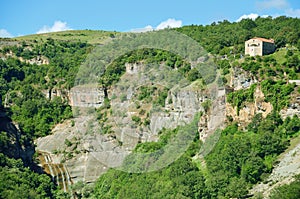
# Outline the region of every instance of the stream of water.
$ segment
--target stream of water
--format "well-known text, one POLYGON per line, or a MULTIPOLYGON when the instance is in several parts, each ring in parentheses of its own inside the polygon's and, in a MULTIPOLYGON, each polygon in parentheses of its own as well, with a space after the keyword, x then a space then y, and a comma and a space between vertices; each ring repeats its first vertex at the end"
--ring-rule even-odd
POLYGON ((72 194, 72 198, 74 198, 71 188, 72 182, 69 174, 67 169, 65 165, 61 163, 54 163, 52 159, 50 154, 46 152, 39 152, 39 155, 40 163, 44 171, 45 172, 50 175, 51 175, 53 182, 56 182, 57 185, 66 192, 70 192, 72 194))

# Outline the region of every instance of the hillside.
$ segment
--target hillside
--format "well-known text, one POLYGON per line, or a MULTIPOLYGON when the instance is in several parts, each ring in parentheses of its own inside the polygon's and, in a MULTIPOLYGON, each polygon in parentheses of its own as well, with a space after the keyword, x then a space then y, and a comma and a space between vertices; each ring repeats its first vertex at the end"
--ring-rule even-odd
POLYGON ((24 36, 11 39, 0 39, 0 125, 1 137, 0 198, 200 198, 258 198, 269 195, 274 198, 287 194, 284 190, 300 189, 297 179, 298 169, 283 178, 273 178, 279 170, 287 170, 291 165, 287 162, 299 159, 299 153, 289 151, 297 150, 300 130, 300 86, 289 81, 300 79, 300 19, 283 17, 248 19, 232 23, 226 20, 205 26, 195 25, 144 33, 123 33, 88 30, 77 30, 24 36), (251 57, 244 54, 244 42, 253 37, 274 38, 277 51, 268 55, 251 57), (295 176, 295 182, 282 188, 273 187, 277 192, 260 188, 270 184, 281 185, 293 181, 295 176))
POLYGON ((58 32, 50 33, 46 33, 40 34, 28 35, 14 38, 18 41, 35 41, 33 40, 40 41, 40 40, 44 41, 48 38, 52 38, 55 40, 78 42, 80 42, 92 44, 100 44, 107 39, 115 37, 115 35, 121 34, 122 33, 104 31, 88 30, 71 30, 67 31, 58 32))

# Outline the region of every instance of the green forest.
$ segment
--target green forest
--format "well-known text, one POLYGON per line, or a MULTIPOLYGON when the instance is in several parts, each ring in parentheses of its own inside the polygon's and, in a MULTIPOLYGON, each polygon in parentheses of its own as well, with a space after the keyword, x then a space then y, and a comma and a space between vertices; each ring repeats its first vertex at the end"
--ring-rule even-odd
MULTIPOLYGON (((78 198, 183 198, 263 198, 259 193, 250 195, 249 190, 256 184, 266 181, 277 162, 278 157, 290 146, 291 141, 300 135, 300 118, 295 116, 284 119, 280 116, 280 111, 288 107, 295 98, 300 95, 300 88, 295 84, 287 84, 287 80, 295 80, 300 78, 300 19, 282 16, 274 18, 243 19, 239 22, 220 21, 207 25, 191 25, 173 29, 197 41, 208 53, 207 59, 213 60, 220 75, 207 77, 197 71, 182 57, 164 50, 147 48, 135 50, 120 57, 108 65, 98 81, 99 85, 108 90, 119 81, 126 71, 125 63, 143 62, 147 63, 164 64, 177 71, 191 83, 196 82, 208 83, 217 82, 228 87, 233 68, 239 68, 255 76, 258 81, 247 89, 231 92, 226 95, 226 102, 235 107, 238 113, 248 103, 254 102, 255 88, 260 87, 265 97, 265 101, 270 103, 274 109, 265 118, 258 112, 247 126, 241 126, 231 118, 227 118, 226 127, 222 131, 219 141, 211 152, 204 157, 198 157, 199 150, 203 144, 199 138, 199 133, 195 131, 195 138, 182 156, 170 165, 157 171, 142 173, 131 173, 110 169, 92 185, 74 184, 72 192, 78 198), (254 37, 274 38, 276 46, 275 54, 251 57, 244 55, 244 41, 254 37)), ((71 198, 72 194, 63 192, 50 176, 38 169, 37 150, 29 160, 10 152, 16 146, 23 149, 30 146, 34 148, 34 140, 51 134, 51 130, 58 124, 73 117, 72 109, 67 100, 57 96, 45 96, 55 90, 70 90, 76 83, 76 76, 81 65, 97 45, 103 45, 101 40, 97 41, 96 38, 105 38, 114 39, 116 34, 127 34, 101 31, 97 32, 87 31, 80 34, 87 39, 76 40, 77 31, 69 31, 68 34, 51 33, 46 36, 24 37, 0 40, 0 125, 0 198, 6 199, 27 198, 71 198), (20 135, 16 140, 4 122, 17 124, 20 135), (37 58, 45 59, 47 63, 38 64, 27 61, 37 58)), ((152 152, 162 148, 176 135, 180 127, 173 129, 163 129, 159 134, 159 141, 153 142, 139 143, 132 153, 143 152, 152 152)), ((295 181, 278 187, 271 192, 270 198, 274 199, 281 198, 296 199, 300 197, 300 177, 295 175, 295 181)), ((145 103, 151 101, 157 106, 164 107, 169 90, 163 89, 155 100, 150 97, 157 87, 141 87, 137 99, 145 103)), ((107 95, 105 105, 97 110, 99 122, 105 127, 105 116, 111 111, 107 95)), ((138 125, 150 122, 133 115, 132 119, 138 125)))

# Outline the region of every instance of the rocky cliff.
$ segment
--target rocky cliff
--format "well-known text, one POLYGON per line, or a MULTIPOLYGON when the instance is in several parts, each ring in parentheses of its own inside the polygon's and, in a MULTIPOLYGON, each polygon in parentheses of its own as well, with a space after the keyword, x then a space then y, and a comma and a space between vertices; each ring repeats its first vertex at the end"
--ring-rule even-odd
POLYGON ((244 70, 239 67, 234 67, 232 70, 232 75, 231 73, 230 81, 229 83, 230 87, 234 88, 234 90, 246 89, 250 87, 252 84, 257 83, 257 80, 255 76, 249 72, 248 72, 244 70))
POLYGON ((280 111, 280 114, 283 119, 286 119, 288 117, 293 117, 295 115, 299 117, 300 117, 300 96, 297 97, 291 101, 291 102, 288 107, 280 111))
POLYGON ((24 135, 22 133, 19 129, 17 124, 14 124, 12 120, 7 116, 5 111, 3 110, 4 109, 0 110, 0 130, 2 139, 1 143, 0 152, 6 155, 11 158, 20 159, 24 162, 24 164, 28 166, 32 163, 32 159, 35 151, 34 146, 32 140, 29 139, 24 135))
MULTIPOLYGON (((103 173, 109 168, 120 166, 124 159, 139 142, 153 141, 157 140, 159 131, 163 128, 174 128, 180 124, 184 125, 192 120, 196 112, 203 110, 199 101, 199 94, 189 90, 184 90, 174 94, 170 94, 173 103, 167 105, 168 112, 163 111, 157 112, 150 116, 150 123, 148 127, 138 127, 134 125, 131 119, 132 111, 126 111, 127 118, 113 117, 108 121, 113 127, 113 133, 109 134, 102 134, 101 127, 94 114, 82 115, 58 125, 54 128, 51 135, 41 138, 36 141, 37 146, 37 150, 43 151, 49 153, 54 164, 63 162, 66 166, 73 182, 81 181, 88 182, 93 182, 103 173)), ((125 109, 129 104, 120 104, 125 109)))
POLYGON ((244 126, 250 123, 252 119, 256 114, 261 113, 263 118, 265 118, 273 109, 271 103, 265 101, 265 99, 264 95, 259 86, 258 85, 254 93, 254 102, 246 102, 244 106, 238 112, 237 107, 233 107, 230 103, 226 103, 226 116, 232 118, 234 122, 235 121, 239 123, 240 125, 244 126))
POLYGON ((72 119, 56 126, 53 130, 51 135, 36 140, 37 150, 47 152, 51 158, 53 164, 63 163, 66 167, 72 181, 94 182, 97 178, 109 168, 117 167, 121 165, 125 157, 130 154, 137 144, 141 142, 156 141, 160 130, 164 128, 174 129, 179 125, 184 125, 189 123, 193 120, 196 113, 201 112, 206 112, 205 128, 201 130, 203 141, 212 132, 223 125, 225 121, 225 93, 224 89, 210 88, 203 89, 194 85, 187 85, 180 88, 175 87, 168 90, 166 98, 164 100, 164 106, 152 104, 168 85, 162 81, 153 84, 142 78, 143 86, 149 86, 155 88, 150 101, 138 99, 141 87, 135 85, 139 83, 141 74, 134 72, 142 67, 140 64, 131 65, 126 65, 126 68, 130 71, 123 75, 119 85, 111 87, 107 96, 110 102, 110 109, 106 110, 102 108, 101 116, 93 110, 102 106, 104 99, 104 95, 103 91, 95 88, 78 87, 70 91, 71 103, 74 107, 75 112, 81 112, 72 119), (203 103, 211 100, 211 104, 209 112, 204 110, 203 103), (134 117, 140 120, 134 121, 134 117))

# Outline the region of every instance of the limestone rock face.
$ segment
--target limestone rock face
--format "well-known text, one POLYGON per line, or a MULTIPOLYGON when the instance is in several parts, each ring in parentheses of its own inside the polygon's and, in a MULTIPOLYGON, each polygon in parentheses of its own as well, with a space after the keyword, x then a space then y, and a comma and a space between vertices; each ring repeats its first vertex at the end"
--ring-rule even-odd
POLYGON ((243 70, 243 69, 235 67, 234 69, 233 67, 233 73, 230 80, 230 86, 236 90, 244 89, 248 88, 253 84, 257 82, 256 78, 250 73, 243 70))
POLYGON ((181 90, 180 92, 174 93, 171 92, 169 98, 171 98, 172 103, 166 105, 166 107, 167 113, 157 113, 151 116, 151 120, 150 129, 156 136, 158 132, 158 131, 162 129, 163 127, 172 129, 179 125, 183 125, 187 123, 191 122, 196 113, 204 110, 202 106, 200 101, 201 99, 201 94, 191 90, 181 90))
POLYGON ((104 172, 109 168, 112 167, 118 166, 128 152, 122 148, 116 140, 110 138, 109 135, 102 135, 98 130, 98 122, 92 118, 94 116, 79 116, 81 117, 75 118, 71 121, 67 121, 56 126, 53 130, 52 135, 47 136, 36 140, 37 150, 49 153, 54 164, 64 163, 68 171, 73 182, 81 181, 82 180, 86 182, 93 182, 104 172))
MULTIPOLYGON (((1 55, 1 58, 4 60, 8 58, 9 57, 13 57, 18 59, 22 62, 25 62, 30 64, 43 65, 47 65, 49 64, 49 60, 48 58, 44 56, 38 55, 35 57, 31 59, 24 59, 23 57, 19 57, 10 50, 10 51, 3 55, 1 55)), ((5 46, 19 45, 18 44, 18 42, 14 41, 1 41, 0 44, 0 49, 2 45, 5 46)), ((31 51, 33 50, 29 47, 27 47, 24 49, 31 51)))
POLYGON ((36 57, 35 57, 29 60, 24 60, 24 59, 20 57, 20 59, 19 57, 20 61, 25 61, 26 63, 40 65, 44 64, 47 65, 49 64, 49 62, 48 58, 44 57, 46 56, 38 56, 36 57))
POLYGON ((69 100, 69 104, 72 106, 79 107, 91 107, 98 108, 103 104, 105 95, 104 93, 104 89, 94 85, 86 85, 82 86, 77 86, 71 89, 69 96, 70 102, 69 100))
POLYGON ((256 114, 261 113, 263 118, 265 118, 273 109, 271 103, 267 102, 265 102, 265 98, 263 93, 259 87, 257 87, 254 93, 254 103, 246 103, 244 107, 242 107, 238 114, 237 109, 237 107, 233 107, 230 103, 226 103, 226 115, 232 117, 233 120, 238 122, 239 124, 246 125, 250 123, 252 119, 256 114))
POLYGON ((300 117, 300 97, 297 97, 295 101, 296 102, 291 103, 287 108, 280 111, 280 114, 283 119, 287 119, 285 118, 290 117, 292 118, 295 115, 299 117, 300 117))
MULTIPOLYGON (((113 126, 114 133, 110 134, 103 134, 100 123, 93 114, 81 115, 56 126, 53 130, 51 135, 42 138, 36 139, 37 150, 50 154, 54 164, 63 163, 66 167, 67 171, 70 175, 72 182, 82 181, 87 182, 93 182, 109 168, 114 168, 120 166, 127 155, 129 155, 134 148, 139 142, 156 141, 158 138, 158 132, 163 128, 174 128, 180 125, 184 125, 192 121, 196 113, 204 110, 201 104, 207 97, 207 93, 205 93, 187 88, 176 92, 170 92, 166 100, 166 106, 161 110, 149 115, 150 124, 147 128, 134 125, 131 119, 132 112, 130 110, 130 104, 123 103, 119 104, 125 112, 126 117, 120 116, 111 118, 106 122, 113 126)), ((209 129, 215 129, 220 123, 224 123, 225 116, 220 117, 217 113, 220 107, 214 104, 212 110, 212 117, 209 116, 208 125, 209 129)), ((223 97, 223 107, 224 105, 224 95, 223 97)))
POLYGON ((53 88, 48 90, 44 90, 42 91, 46 98, 51 100, 56 97, 60 98, 64 101, 68 102, 69 105, 73 107, 89 107, 98 108, 103 105, 105 95, 104 90, 104 89, 96 85, 86 85, 82 86, 78 86, 74 87, 70 90, 59 88, 53 88))
POLYGON ((64 101, 70 102, 70 91, 66 89, 60 89, 52 88, 54 89, 44 90, 42 92, 45 96, 47 99, 51 100, 56 97, 58 97, 62 99, 64 101))
POLYGON ((126 71, 127 74, 132 74, 130 75, 134 74, 138 74, 138 73, 142 66, 141 63, 125 63, 126 71))
POLYGON ((225 93, 225 89, 220 89, 218 93, 218 97, 213 101, 211 106, 201 117, 198 123, 198 127, 199 135, 201 141, 205 142, 208 137, 212 134, 218 129, 220 129, 224 128, 226 117, 225 110, 226 112, 225 93))
POLYGON ((199 88, 200 86, 191 85, 188 81, 184 82, 179 76, 173 73, 162 65, 154 66, 155 70, 151 70, 141 63, 135 64, 125 64, 126 72, 117 83, 106 90, 103 90, 94 85, 75 86, 68 94, 69 104, 75 109, 81 110, 85 109, 84 114, 75 114, 75 118, 58 125, 53 130, 51 135, 41 138, 36 141, 37 149, 50 155, 53 163, 63 163, 73 182, 83 181, 86 182, 93 182, 109 168, 115 168, 120 166, 125 158, 130 154, 137 144, 142 142, 157 141, 159 132, 162 128, 173 129, 180 125, 183 126, 192 122, 196 114, 205 111, 201 104, 206 101, 212 101, 211 109, 208 113, 206 124, 207 128, 201 132, 206 133, 206 137, 214 130, 224 124, 225 118, 225 90, 199 88), (97 116, 93 109, 103 106, 105 97, 110 100, 109 109, 98 110, 97 116), (143 88, 148 88, 153 92, 144 98, 139 97, 143 88), (163 91, 166 96, 164 103, 155 103, 163 91))

